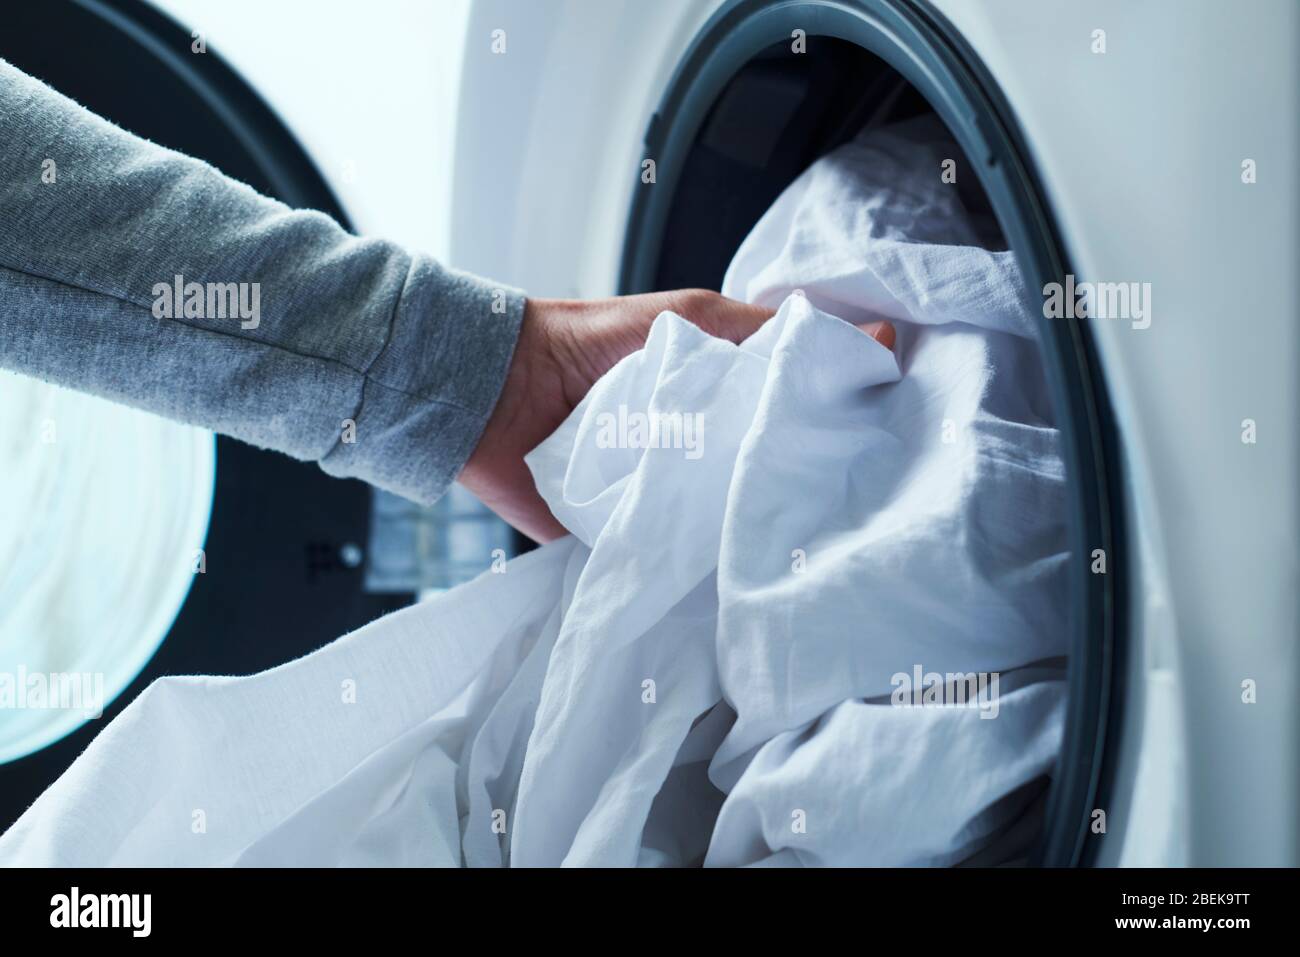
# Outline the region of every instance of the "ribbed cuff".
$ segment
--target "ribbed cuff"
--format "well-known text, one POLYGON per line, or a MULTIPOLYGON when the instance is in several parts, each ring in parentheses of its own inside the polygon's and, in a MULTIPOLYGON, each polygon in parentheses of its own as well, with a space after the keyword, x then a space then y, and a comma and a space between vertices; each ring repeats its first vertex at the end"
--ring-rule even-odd
POLYGON ((432 504, 457 477, 476 445, 500 395, 523 319, 525 297, 521 291, 444 267, 425 257, 416 257, 396 308, 387 344, 367 370, 352 430, 343 423, 339 441, 319 462, 329 475, 358 478, 423 504, 432 504))

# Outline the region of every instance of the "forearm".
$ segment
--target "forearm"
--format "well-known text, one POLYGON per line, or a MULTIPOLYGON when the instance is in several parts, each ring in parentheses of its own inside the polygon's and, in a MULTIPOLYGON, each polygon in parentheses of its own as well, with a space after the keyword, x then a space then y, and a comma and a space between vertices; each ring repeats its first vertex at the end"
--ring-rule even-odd
POLYGON ((197 161, 133 137, 0 61, 0 365, 318 462, 332 475, 355 476, 418 500, 431 501, 454 479, 477 441, 500 393, 523 314, 520 294, 444 268, 387 242, 352 237, 324 214, 291 210, 197 161))

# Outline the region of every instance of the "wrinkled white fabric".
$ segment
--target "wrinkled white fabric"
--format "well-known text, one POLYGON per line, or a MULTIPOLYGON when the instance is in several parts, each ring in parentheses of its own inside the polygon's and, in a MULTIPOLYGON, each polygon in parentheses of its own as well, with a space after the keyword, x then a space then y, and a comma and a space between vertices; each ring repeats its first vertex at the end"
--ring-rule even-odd
POLYGON ((948 864, 991 853, 1031 802, 1058 749, 1063 699, 1063 474, 1012 257, 975 247, 968 218, 937 173, 946 145, 934 125, 918 123, 869 134, 815 164, 778 200, 735 257, 725 291, 780 308, 774 320, 739 347, 710 337, 672 313, 657 318, 645 347, 607 374, 560 429, 528 458, 543 495, 572 535, 435 599, 380 620, 300 660, 251 678, 172 678, 153 683, 0 840, 0 862, 82 864, 428 864, 433 865, 948 864), (1000 673, 1000 694, 977 707, 898 702, 896 674, 1000 673), (897 320, 897 357, 847 323, 877 315, 897 320), (653 448, 637 425, 641 413, 683 417, 653 448))
POLYGON ((978 246, 979 227, 937 172, 954 148, 938 120, 926 118, 864 135, 819 161, 792 185, 757 225, 731 263, 723 293, 774 307, 798 290, 814 305, 854 323, 883 316, 895 321, 902 378, 895 386, 833 397, 836 346, 782 350, 762 428, 752 429, 738 471, 764 480, 735 483, 719 566, 719 668, 724 695, 740 717, 713 760, 713 778, 730 795, 713 838, 709 864, 754 863, 783 850, 805 863, 943 864, 963 860, 980 843, 1014 818, 1014 806, 991 807, 995 795, 1012 793, 1051 769, 1062 722, 1065 590, 1064 475, 1024 291, 1012 253, 978 246), (1046 660, 1055 665, 1033 687, 1007 694, 996 721, 959 709, 902 709, 852 700, 891 695, 894 674, 1004 672, 1046 660), (789 574, 794 551, 806 557, 803 575, 789 574), (806 834, 792 833, 794 811, 801 811, 806 834))

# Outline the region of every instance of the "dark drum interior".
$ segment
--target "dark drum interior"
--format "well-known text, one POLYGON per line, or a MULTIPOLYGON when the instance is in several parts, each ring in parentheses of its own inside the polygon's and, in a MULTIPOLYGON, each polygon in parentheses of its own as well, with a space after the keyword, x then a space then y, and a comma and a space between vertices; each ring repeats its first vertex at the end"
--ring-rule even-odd
MULTIPOLYGON (((926 100, 893 69, 860 46, 832 37, 806 37, 807 53, 793 53, 789 42, 775 44, 745 64, 729 82, 709 112, 684 164, 666 226, 655 284, 660 289, 700 287, 718 290, 732 256, 750 230, 785 188, 818 158, 853 138, 860 130, 933 112, 926 100)), ((963 203, 992 229, 984 239, 989 248, 1006 249, 986 197, 972 177, 960 177, 958 185, 963 203)))

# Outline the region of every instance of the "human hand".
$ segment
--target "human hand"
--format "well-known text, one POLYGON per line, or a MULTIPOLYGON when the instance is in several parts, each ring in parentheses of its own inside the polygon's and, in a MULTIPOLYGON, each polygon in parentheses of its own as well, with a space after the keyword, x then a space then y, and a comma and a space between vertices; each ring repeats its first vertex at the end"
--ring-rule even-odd
MULTIPOLYGON (((460 482, 497 514, 529 537, 544 542, 567 534, 541 498, 523 458, 562 424, 597 380, 624 357, 642 348, 654 319, 663 311, 672 311, 716 337, 740 343, 773 315, 772 310, 731 300, 711 291, 693 289, 592 300, 528 299, 513 358, 500 397, 477 446, 458 478, 460 482)), ((862 330, 892 350, 895 332, 887 321, 859 325, 862 330)))

